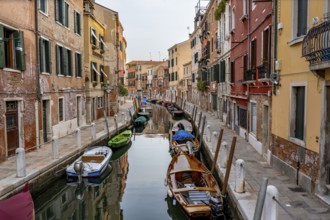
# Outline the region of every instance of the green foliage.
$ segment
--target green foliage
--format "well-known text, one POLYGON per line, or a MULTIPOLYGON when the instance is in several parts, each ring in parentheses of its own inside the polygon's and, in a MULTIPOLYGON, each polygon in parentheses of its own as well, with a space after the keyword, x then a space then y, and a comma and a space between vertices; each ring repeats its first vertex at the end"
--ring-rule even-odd
POLYGON ((221 16, 221 14, 225 12, 226 4, 226 2, 227 4, 229 0, 222 0, 217 6, 216 10, 214 12, 214 16, 215 20, 220 20, 221 16))
POLYGON ((120 83, 118 84, 119 94, 121 96, 127 96, 128 95, 128 91, 127 88, 126 88, 121 84, 120 83))
POLYGON ((197 83, 197 87, 198 91, 204 92, 206 90, 206 86, 207 82, 205 81, 198 81, 197 83))

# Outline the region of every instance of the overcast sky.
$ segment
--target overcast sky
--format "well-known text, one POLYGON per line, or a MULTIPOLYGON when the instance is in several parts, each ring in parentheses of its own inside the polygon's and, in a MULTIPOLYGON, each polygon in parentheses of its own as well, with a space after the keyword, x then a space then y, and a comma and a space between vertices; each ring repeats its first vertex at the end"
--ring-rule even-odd
POLYGON ((134 60, 152 60, 156 61, 168 58, 167 49, 173 46, 174 44, 179 43, 188 39, 188 31, 187 27, 189 27, 189 32, 193 32, 194 26, 195 7, 198 1, 199 0, 96 0, 96 2, 106 7, 119 12, 119 18, 124 28, 124 36, 127 42, 127 62, 134 60))

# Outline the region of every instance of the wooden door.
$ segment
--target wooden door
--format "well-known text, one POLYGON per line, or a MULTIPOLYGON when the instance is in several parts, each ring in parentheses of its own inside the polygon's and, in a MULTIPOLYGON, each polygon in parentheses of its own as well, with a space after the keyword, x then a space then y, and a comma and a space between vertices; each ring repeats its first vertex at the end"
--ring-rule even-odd
POLYGON ((18 117, 18 105, 17 101, 9 101, 11 102, 6 102, 6 120, 7 140, 7 146, 8 156, 10 156, 15 155, 16 148, 20 147, 19 146, 19 136, 18 117))

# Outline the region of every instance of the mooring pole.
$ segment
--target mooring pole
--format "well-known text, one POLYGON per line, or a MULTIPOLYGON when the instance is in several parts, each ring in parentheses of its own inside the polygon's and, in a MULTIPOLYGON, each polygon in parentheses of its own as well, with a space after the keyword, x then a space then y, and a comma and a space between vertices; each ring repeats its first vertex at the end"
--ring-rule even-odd
POLYGON ((201 134, 199 140, 199 146, 198 150, 200 151, 201 149, 203 140, 204 130, 206 122, 206 117, 204 114, 203 118, 202 129, 201 134))
POLYGON ((202 112, 200 112, 199 115, 198 126, 198 130, 196 131, 198 131, 196 136, 200 136, 200 127, 202 119, 202 112))
POLYGON ((211 172, 211 173, 215 173, 214 172, 216 165, 219 152, 220 148, 220 146, 222 139, 223 133, 223 129, 221 129, 218 137, 218 140, 215 153, 212 165, 211 172))
POLYGON ((226 172, 223 186, 222 191, 222 195, 224 195, 226 191, 226 186, 227 188, 229 176, 232 164, 232 161, 234 154, 236 144, 236 140, 237 138, 238 137, 234 136, 232 142, 230 150, 230 152, 228 160, 226 172))
POLYGON ((260 220, 262 215, 263 208, 266 195, 267 188, 268 184, 268 179, 267 177, 263 177, 262 183, 260 188, 259 191, 258 195, 257 202, 254 214, 254 216, 253 220, 260 220))
POLYGON ((193 106, 193 110, 191 116, 192 125, 194 126, 194 120, 195 108, 197 107, 193 106))

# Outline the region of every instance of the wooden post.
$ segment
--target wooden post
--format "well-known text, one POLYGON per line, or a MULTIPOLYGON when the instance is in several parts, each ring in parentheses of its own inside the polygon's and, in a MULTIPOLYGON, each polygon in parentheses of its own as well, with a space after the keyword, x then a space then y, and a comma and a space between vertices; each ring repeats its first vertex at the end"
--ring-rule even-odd
POLYGON ((198 127, 197 130, 198 128, 197 132, 198 131, 196 136, 200 136, 200 127, 202 119, 202 112, 200 112, 199 115, 198 127))
POLYGON ((227 166, 224 182, 222 190, 222 195, 224 195, 226 191, 226 188, 228 184, 228 181, 231 168, 232 162, 232 161, 234 154, 236 144, 236 140, 237 138, 235 135, 233 138, 231 147, 229 156, 227 166))
POLYGON ((192 125, 194 126, 194 121, 193 118, 194 120, 195 107, 196 106, 193 106, 193 110, 191 116, 192 125))
POLYGON ((201 134, 199 140, 199 146, 198 150, 200 151, 200 150, 202 146, 203 137, 205 125, 206 123, 206 118, 205 114, 203 118, 202 129, 201 134))
POLYGON ((195 126, 195 123, 197 115, 198 107, 196 107, 194 114, 194 118, 193 122, 194 120, 194 125, 192 126, 195 126))
POLYGON ((223 129, 221 129, 218 137, 218 140, 216 148, 215 154, 212 165, 211 172, 211 173, 215 173, 214 172, 216 165, 219 152, 220 148, 220 146, 222 139, 223 133, 223 129))

